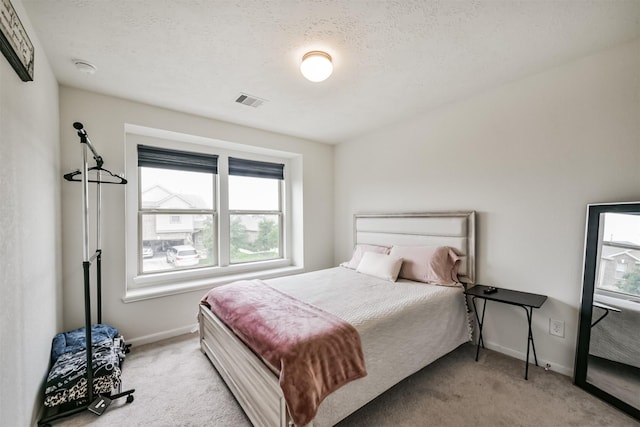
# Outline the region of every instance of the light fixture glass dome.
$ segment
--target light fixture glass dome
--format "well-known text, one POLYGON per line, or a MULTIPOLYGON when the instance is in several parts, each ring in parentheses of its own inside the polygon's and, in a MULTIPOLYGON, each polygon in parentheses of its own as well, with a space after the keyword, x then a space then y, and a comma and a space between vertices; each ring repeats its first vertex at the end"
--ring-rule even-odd
POLYGON ((300 70, 304 77, 313 82, 320 82, 325 80, 332 74, 333 68, 331 56, 325 52, 319 51, 310 51, 303 56, 301 65, 300 66, 300 70))

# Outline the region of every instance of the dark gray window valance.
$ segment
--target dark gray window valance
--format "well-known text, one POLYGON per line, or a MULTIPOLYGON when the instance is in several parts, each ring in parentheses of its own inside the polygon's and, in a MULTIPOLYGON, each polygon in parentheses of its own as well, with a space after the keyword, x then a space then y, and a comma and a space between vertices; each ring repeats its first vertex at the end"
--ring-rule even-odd
POLYGON ((203 172, 217 174, 217 155, 182 151, 142 145, 137 145, 138 155, 138 167, 147 167, 198 172, 203 172))
POLYGON ((284 178, 284 164, 256 161, 229 157, 229 175, 263 178, 269 178, 283 180, 284 178))

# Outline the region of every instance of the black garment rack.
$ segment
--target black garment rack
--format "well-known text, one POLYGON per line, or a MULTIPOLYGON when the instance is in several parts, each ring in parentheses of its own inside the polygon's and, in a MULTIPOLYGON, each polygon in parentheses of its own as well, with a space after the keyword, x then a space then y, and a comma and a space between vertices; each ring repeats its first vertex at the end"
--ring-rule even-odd
MULTIPOLYGON (((127 180, 103 168, 104 161, 92 144, 82 123, 76 122, 72 125, 77 131, 82 147, 83 169, 65 174, 64 178, 68 181, 81 182, 82 186, 83 266, 84 278, 84 300, 86 340, 85 344, 86 350, 86 368, 87 390, 86 402, 78 406, 48 416, 45 409, 45 416, 38 422, 38 426, 45 426, 55 420, 81 412, 90 407, 94 401, 93 384, 92 325, 90 275, 90 268, 93 262, 96 261, 96 291, 97 323, 102 323, 101 275, 101 222, 101 184, 127 184, 127 180), (89 183, 96 183, 96 201, 97 205, 96 214, 96 251, 90 256, 89 233, 89 183), (91 149, 96 165, 89 168, 87 148, 91 149), (89 171, 96 171, 96 179, 89 179, 89 171)), ((132 402, 135 388, 108 396, 110 401, 126 396, 128 403, 132 402)))

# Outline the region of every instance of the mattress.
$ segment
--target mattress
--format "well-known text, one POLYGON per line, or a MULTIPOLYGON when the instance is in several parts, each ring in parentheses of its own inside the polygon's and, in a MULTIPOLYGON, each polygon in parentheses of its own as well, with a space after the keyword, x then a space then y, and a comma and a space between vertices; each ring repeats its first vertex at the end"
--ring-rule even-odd
POLYGON ((354 326, 361 337, 368 375, 342 387, 324 400, 313 423, 314 426, 332 426, 394 385, 462 344, 471 340, 471 330, 462 287, 439 286, 403 280, 392 282, 359 273, 343 266, 330 269, 264 281, 270 285, 296 298, 314 305, 345 320, 354 326))

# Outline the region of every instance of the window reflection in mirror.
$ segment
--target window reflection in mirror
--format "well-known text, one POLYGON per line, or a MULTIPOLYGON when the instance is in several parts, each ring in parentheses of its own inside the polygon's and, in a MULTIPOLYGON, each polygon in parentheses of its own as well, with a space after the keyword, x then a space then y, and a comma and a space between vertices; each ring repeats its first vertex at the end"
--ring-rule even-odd
POLYGON ((640 298, 640 215, 616 213, 602 213, 600 220, 603 225, 602 230, 596 286, 597 291, 604 291, 603 294, 616 294, 620 297, 640 298))

